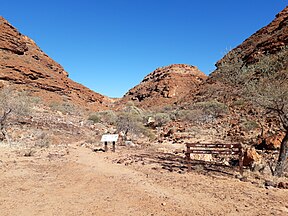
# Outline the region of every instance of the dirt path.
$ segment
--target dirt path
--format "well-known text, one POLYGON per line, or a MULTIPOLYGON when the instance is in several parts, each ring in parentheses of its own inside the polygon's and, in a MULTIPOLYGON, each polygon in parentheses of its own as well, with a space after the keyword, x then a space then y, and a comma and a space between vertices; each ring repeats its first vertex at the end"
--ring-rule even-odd
POLYGON ((114 159, 121 156, 121 154, 103 153, 96 153, 86 148, 74 145, 69 148, 69 154, 48 156, 43 153, 38 156, 26 157, 20 156, 8 149, 1 147, 0 160, 0 211, 2 216, 7 215, 103 215, 182 215, 288 215, 288 191, 275 189, 270 190, 258 188, 250 183, 223 176, 215 178, 194 173, 190 174, 180 174, 158 169, 150 165, 142 166, 128 166, 110 162, 114 159))

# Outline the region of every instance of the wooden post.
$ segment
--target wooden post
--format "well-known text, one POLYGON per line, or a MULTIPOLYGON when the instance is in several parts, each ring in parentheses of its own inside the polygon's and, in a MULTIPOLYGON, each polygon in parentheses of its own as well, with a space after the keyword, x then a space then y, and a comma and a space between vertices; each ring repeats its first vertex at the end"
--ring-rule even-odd
POLYGON ((240 147, 239 160, 239 171, 241 176, 243 176, 243 157, 244 157, 243 153, 243 149, 241 148, 240 147))
POLYGON ((190 150, 190 146, 187 146, 186 156, 186 160, 188 169, 188 172, 191 172, 191 163, 190 150))
POLYGON ((109 151, 108 150, 108 143, 106 142, 104 142, 105 147, 104 148, 105 152, 109 151))
POLYGON ((113 141, 112 144, 113 144, 112 151, 115 152, 115 141, 113 141))

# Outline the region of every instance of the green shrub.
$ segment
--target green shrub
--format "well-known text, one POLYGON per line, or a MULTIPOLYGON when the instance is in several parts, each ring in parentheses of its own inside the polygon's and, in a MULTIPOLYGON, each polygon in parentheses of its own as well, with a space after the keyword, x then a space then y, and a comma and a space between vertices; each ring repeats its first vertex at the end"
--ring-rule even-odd
POLYGON ((245 131, 248 131, 253 130, 260 127, 259 126, 257 123, 258 122, 252 121, 246 121, 242 123, 241 126, 245 131))
POLYGON ((207 116, 203 111, 195 109, 196 110, 179 110, 176 115, 176 118, 181 120, 182 121, 186 121, 198 123, 203 123, 207 121, 206 119, 205 121, 205 116, 207 116))
POLYGON ((78 108, 73 104, 69 102, 60 102, 54 101, 52 102, 51 102, 49 106, 50 106, 50 108, 54 111, 59 111, 63 113, 64 114, 70 114, 77 113, 78 108))
POLYGON ((212 117, 216 118, 220 116, 228 113, 228 107, 223 103, 217 102, 219 101, 211 101, 200 102, 193 104, 191 108, 194 109, 203 111, 205 114, 212 115, 212 117))
POLYGON ((93 121, 95 123, 100 123, 101 122, 101 118, 99 114, 97 113, 93 113, 95 114, 91 114, 88 118, 88 120, 93 121))
POLYGON ((118 131, 123 131, 124 133, 128 133, 128 132, 136 134, 139 134, 144 131, 142 130, 145 128, 143 124, 143 119, 138 115, 131 113, 130 113, 123 112, 118 114, 118 117, 116 122, 116 126, 118 131))
POLYGON ((93 114, 89 116, 88 120, 92 120, 95 123, 105 123, 111 125, 115 124, 117 120, 117 116, 115 112, 111 110, 105 110, 107 111, 102 111, 94 113, 93 114))
POLYGON ((155 125, 156 127, 160 127, 166 124, 171 121, 170 115, 167 113, 157 113, 153 115, 153 117, 155 120, 155 125))

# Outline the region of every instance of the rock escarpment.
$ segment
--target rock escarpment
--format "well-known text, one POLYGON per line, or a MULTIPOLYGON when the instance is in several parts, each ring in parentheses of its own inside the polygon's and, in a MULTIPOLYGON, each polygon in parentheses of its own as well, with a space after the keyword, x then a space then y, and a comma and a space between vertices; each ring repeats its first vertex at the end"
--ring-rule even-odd
MULTIPOLYGON (((277 17, 270 23, 256 32, 247 39, 241 44, 232 50, 220 60, 216 64, 217 69, 224 62, 229 62, 233 63, 233 58, 238 58, 242 60, 243 64, 247 65, 248 64, 252 64, 256 62, 260 58, 264 55, 278 53, 283 47, 288 45, 288 6, 275 16, 277 17), (232 51, 235 54, 231 55, 232 51)), ((216 70, 212 75, 212 76, 219 71, 216 70)))
POLYGON ((3 85, 12 85, 16 88, 28 90, 34 94, 48 101, 60 101, 64 98, 72 103, 93 109, 100 109, 105 108, 109 101, 107 97, 94 92, 80 84, 77 83, 68 78, 68 73, 64 70, 62 66, 53 60, 40 49, 33 40, 23 35, 6 20, 2 17, 0 17, 0 80, 3 85))
POLYGON ((168 66, 157 69, 145 77, 141 83, 128 91, 123 98, 122 101, 130 101, 130 100, 143 107, 159 107, 173 104, 188 93, 196 90, 200 83, 201 83, 208 77, 195 66, 188 65, 182 64, 174 64, 169 66, 168 66))

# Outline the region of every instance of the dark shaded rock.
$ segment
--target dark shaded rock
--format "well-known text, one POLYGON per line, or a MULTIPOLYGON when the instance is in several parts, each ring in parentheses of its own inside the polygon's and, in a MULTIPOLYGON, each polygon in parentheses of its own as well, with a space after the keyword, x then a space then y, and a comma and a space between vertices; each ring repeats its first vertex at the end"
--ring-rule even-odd
POLYGON ((278 188, 283 189, 288 189, 288 182, 284 183, 286 182, 279 182, 278 184, 278 188))

